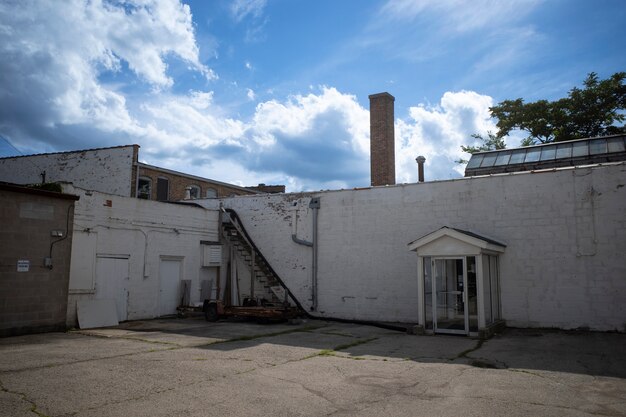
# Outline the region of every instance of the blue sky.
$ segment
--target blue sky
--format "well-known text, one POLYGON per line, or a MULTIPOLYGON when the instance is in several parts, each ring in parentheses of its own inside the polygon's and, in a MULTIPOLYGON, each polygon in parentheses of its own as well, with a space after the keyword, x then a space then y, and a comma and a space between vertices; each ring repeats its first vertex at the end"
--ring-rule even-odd
MULTIPOLYGON (((470 134, 496 130, 487 108, 503 100, 521 97, 528 101, 561 98, 593 71, 603 78, 626 69, 626 3, 620 0, 578 1, 574 0, 444 1, 424 0, 356 1, 243 0, 182 2, 171 0, 93 1, 11 0, 0 3, 0 136, 0 156, 72 150, 135 143, 141 145, 140 159, 144 162, 236 184, 286 184, 289 191, 360 187, 369 185, 369 94, 387 91, 396 97, 396 169, 398 182, 417 181, 416 155, 426 156, 426 180, 459 178, 463 168, 453 162, 461 156, 460 145, 471 142, 470 134)), ((522 135, 514 134, 507 143, 516 147, 522 135)))

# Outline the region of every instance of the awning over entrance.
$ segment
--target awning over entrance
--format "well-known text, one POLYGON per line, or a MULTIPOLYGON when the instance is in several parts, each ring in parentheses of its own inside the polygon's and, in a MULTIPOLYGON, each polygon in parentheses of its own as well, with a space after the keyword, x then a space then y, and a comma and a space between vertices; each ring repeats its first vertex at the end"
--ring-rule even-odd
POLYGON ((472 335, 489 333, 489 329, 501 322, 499 271, 499 255, 504 252, 506 244, 476 233, 451 227, 443 227, 408 244, 409 249, 416 252, 418 256, 418 322, 427 333, 450 333, 472 335))
POLYGON ((473 232, 445 226, 439 229, 413 241, 408 244, 409 250, 418 252, 418 256, 427 256, 427 254, 439 256, 445 255, 478 254, 484 251, 490 251, 498 253, 504 252, 506 245, 493 239, 485 237, 473 232))

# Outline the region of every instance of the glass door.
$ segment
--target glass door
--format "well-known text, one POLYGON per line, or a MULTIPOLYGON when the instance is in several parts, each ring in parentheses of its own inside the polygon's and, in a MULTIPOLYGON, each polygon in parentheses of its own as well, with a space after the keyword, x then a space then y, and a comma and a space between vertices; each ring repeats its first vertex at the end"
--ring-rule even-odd
POLYGON ((465 257, 457 258, 437 258, 433 259, 432 299, 433 311, 434 331, 440 333, 469 334, 468 306, 466 301, 467 277, 465 262, 465 257))

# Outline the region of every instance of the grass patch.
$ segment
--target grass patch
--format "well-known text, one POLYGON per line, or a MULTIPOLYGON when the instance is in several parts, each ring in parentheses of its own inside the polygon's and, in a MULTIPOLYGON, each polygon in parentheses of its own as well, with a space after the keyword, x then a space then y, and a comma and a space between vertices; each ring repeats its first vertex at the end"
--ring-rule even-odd
POLYGON ((316 353, 307 356, 299 360, 305 360, 320 356, 325 357, 340 357, 345 359, 360 360, 366 360, 362 357, 351 357, 339 356, 336 354, 340 351, 356 346, 370 342, 379 338, 373 336, 373 338, 363 339, 358 340, 348 344, 339 345, 332 349, 324 349, 316 353))
POLYGON ((344 344, 337 346, 332 350, 336 351, 340 351, 343 350, 373 341, 378 339, 377 337, 374 337, 366 339, 362 339, 352 342, 353 343, 344 344))

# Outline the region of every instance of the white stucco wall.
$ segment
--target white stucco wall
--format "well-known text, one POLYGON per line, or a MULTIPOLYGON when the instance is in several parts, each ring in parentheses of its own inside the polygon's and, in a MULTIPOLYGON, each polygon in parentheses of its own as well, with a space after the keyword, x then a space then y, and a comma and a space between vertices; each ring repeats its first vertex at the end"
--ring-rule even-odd
MULTIPOLYGON (((364 189, 297 194, 246 196, 223 199, 224 206, 237 211, 250 235, 277 272, 306 307, 310 305, 311 249, 295 243, 291 240, 293 204, 299 205, 298 238, 310 240, 312 217, 308 202, 311 197, 320 197, 319 222, 319 315, 350 319, 408 322, 417 322, 416 254, 407 249, 408 243, 443 226, 449 226, 472 231, 505 243, 507 247, 501 258, 502 316, 510 326, 574 328, 585 327, 601 330, 626 330, 626 207, 626 165, 622 163, 604 166, 572 168, 532 173, 521 173, 364 189)), ((204 206, 216 208, 217 200, 199 200, 204 206)))
POLYGON ((132 185, 133 145, 125 146, 72 152, 45 154, 20 157, 0 158, 0 181, 18 184, 29 184, 40 183, 42 179, 41 172, 46 171, 46 182, 71 182, 77 187, 124 196, 131 196, 132 185))
POLYGON ((67 185, 63 191, 81 196, 75 207, 73 244, 70 274, 70 293, 68 305, 68 326, 76 325, 76 300, 94 298, 102 277, 96 277, 96 256, 128 256, 130 268, 127 306, 128 320, 158 317, 160 292, 159 271, 160 260, 164 257, 180 259, 183 267, 181 280, 192 280, 191 291, 191 304, 201 302, 200 293, 201 280, 216 279, 216 267, 202 267, 202 241, 218 241, 218 211, 177 204, 171 204, 88 191, 67 185))

